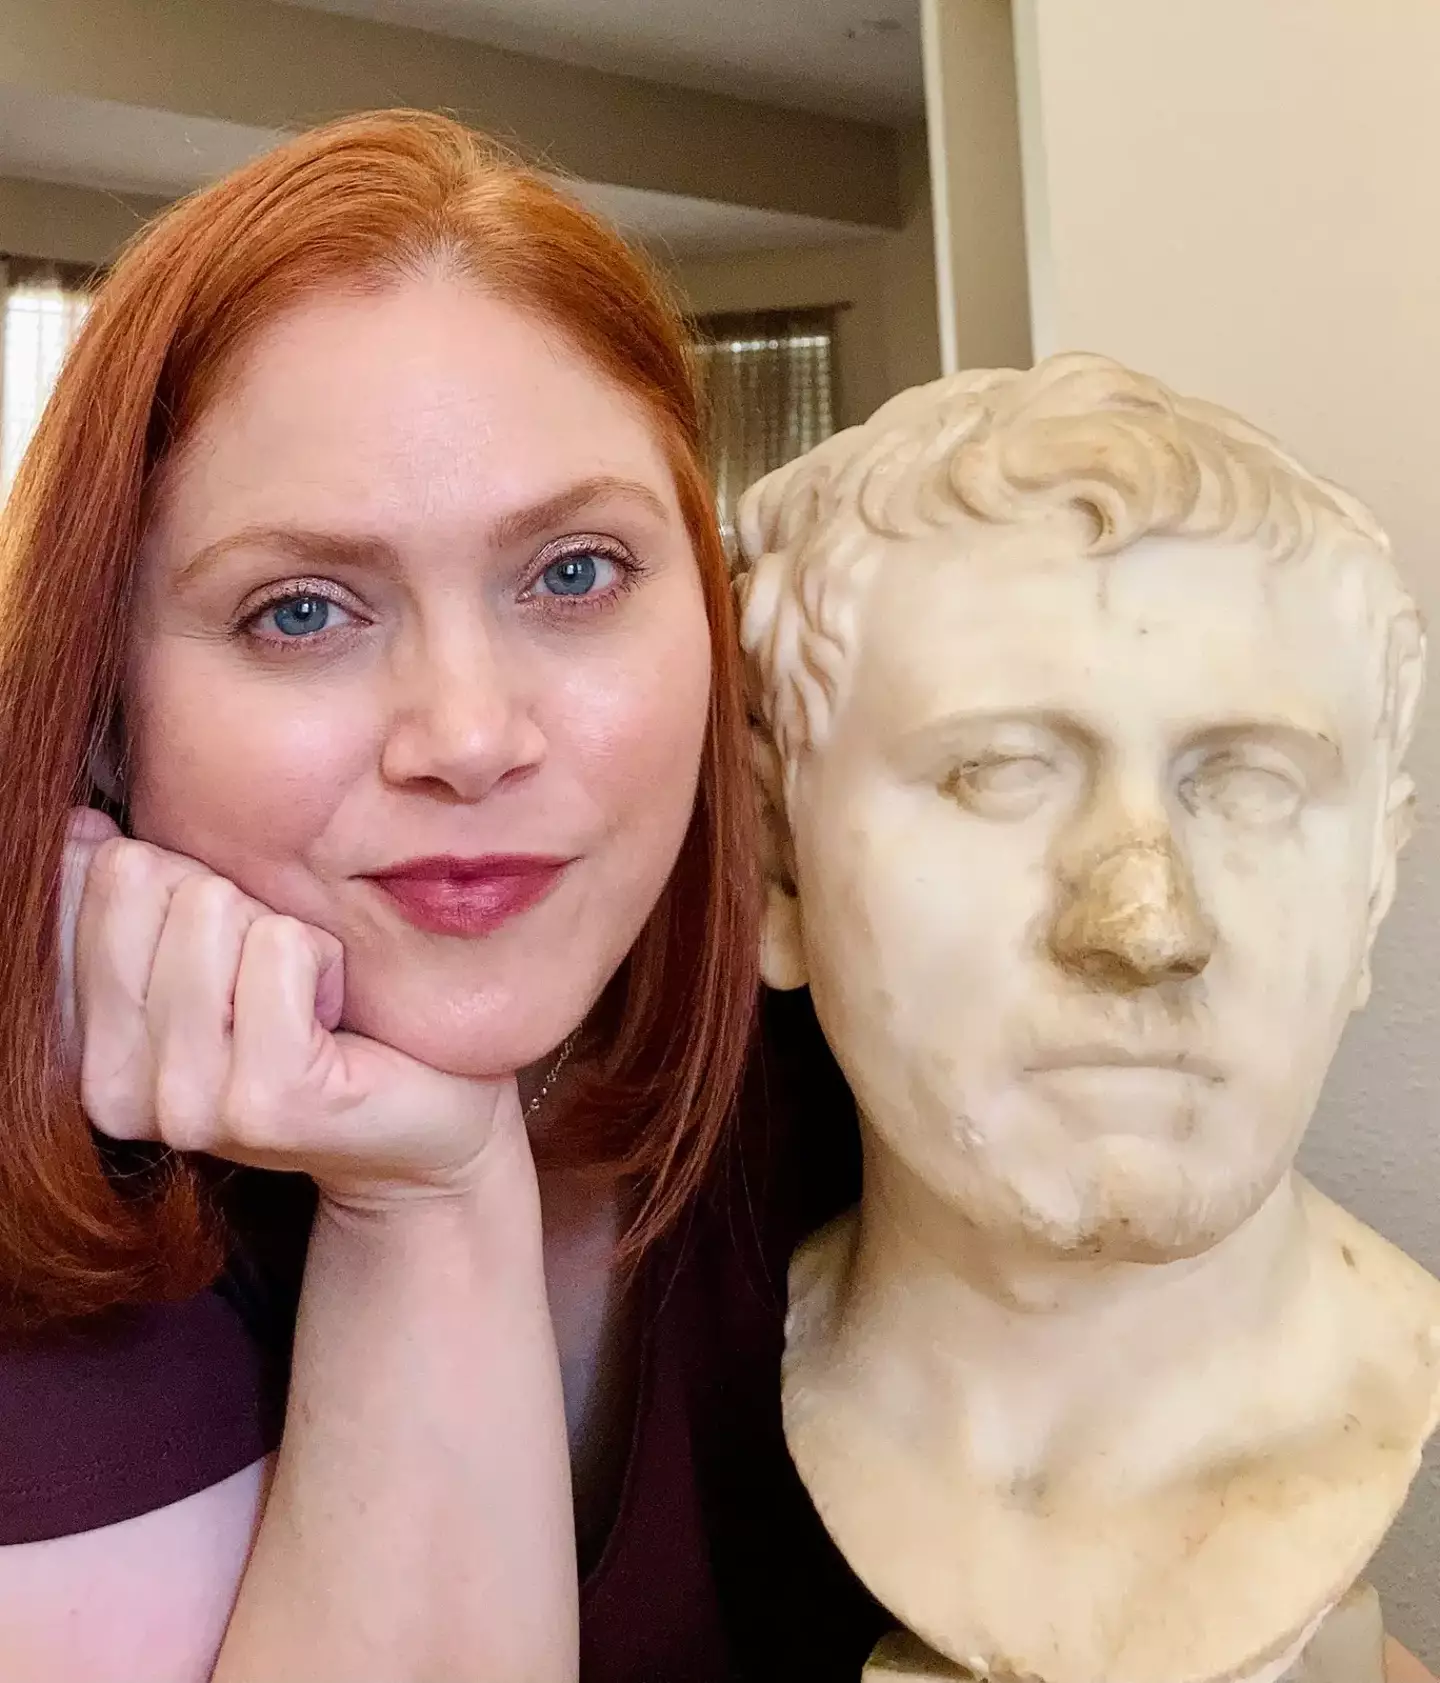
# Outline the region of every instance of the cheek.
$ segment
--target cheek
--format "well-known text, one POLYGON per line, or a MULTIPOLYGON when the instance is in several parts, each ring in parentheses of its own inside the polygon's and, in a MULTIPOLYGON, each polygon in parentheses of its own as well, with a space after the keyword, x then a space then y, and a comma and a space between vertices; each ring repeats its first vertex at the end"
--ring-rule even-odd
POLYGON ((1264 999, 1262 1010, 1247 1004, 1244 1017, 1259 1033, 1286 1011, 1322 1020, 1338 1010, 1343 1018, 1352 1002, 1355 970, 1363 954, 1370 889, 1365 838, 1337 825, 1313 827, 1310 833, 1267 847, 1236 842, 1202 852, 1196 877, 1200 896, 1218 931, 1216 977, 1223 976, 1240 994, 1264 999))
POLYGON ((303 708, 287 683, 236 684, 206 646, 175 638, 151 652, 136 665, 126 699, 126 787, 133 830, 141 838, 197 858, 257 893, 256 861, 295 859, 322 830, 346 791, 374 760, 375 749, 365 726, 365 710, 358 697, 309 689, 303 708))
POLYGON ((1035 963, 1049 916, 1053 894, 1042 845, 1016 827, 992 823, 961 812, 937 796, 907 804, 870 866, 889 913, 888 961, 920 1012, 934 1020, 947 1036, 977 1040, 994 1050, 996 1017, 1012 1012, 1017 991, 1027 995, 1036 983, 1035 963))
POLYGON ((609 832, 684 830, 693 805, 709 716, 711 673, 710 638, 697 593, 696 611, 671 624, 665 637, 651 636, 633 652, 571 668, 547 705, 543 727, 552 755, 567 763, 609 832))
POLYGON ((977 1016, 993 1023, 992 999, 1007 952, 986 944, 989 891, 975 886, 986 880, 969 869, 955 814, 936 798, 893 785, 884 773, 873 777, 861 770, 852 778, 814 779, 809 795, 802 786, 796 860, 812 988, 826 995, 834 1020, 859 1025, 855 1032, 883 1036, 896 1048, 922 1055, 926 1047, 957 1045, 977 1024, 977 1016))

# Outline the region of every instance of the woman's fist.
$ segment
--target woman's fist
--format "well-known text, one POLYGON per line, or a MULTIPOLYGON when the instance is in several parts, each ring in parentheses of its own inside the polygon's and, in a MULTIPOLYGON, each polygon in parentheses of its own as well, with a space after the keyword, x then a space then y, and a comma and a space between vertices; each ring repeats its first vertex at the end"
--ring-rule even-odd
POLYGON ((307 1172, 333 1199, 370 1204, 400 1197, 464 1190, 483 1172, 498 1140, 506 1151, 525 1139, 514 1081, 478 1082, 442 1074, 388 1047, 338 1030, 344 999, 344 953, 332 935, 265 907, 198 862, 122 836, 102 814, 83 810, 72 818, 62 898, 63 1008, 85 1111, 98 1129, 119 1139, 148 1139, 258 1167, 307 1172))

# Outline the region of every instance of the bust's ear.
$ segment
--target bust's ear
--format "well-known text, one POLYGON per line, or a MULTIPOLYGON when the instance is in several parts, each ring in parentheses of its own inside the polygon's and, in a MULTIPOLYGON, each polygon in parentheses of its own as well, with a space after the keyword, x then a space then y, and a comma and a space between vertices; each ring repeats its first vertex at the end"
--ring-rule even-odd
POLYGON ((762 930, 760 966, 762 978, 770 988, 781 991, 798 989, 808 984, 798 897, 776 884, 767 883, 766 900, 762 930))
POLYGON ((1367 1004, 1372 985, 1371 954, 1378 930, 1394 899, 1399 854, 1413 832, 1415 795, 1413 779, 1401 767, 1415 730, 1424 684, 1426 641, 1420 616, 1412 610, 1398 616, 1391 628, 1387 660, 1387 696, 1380 726, 1389 779, 1385 805, 1376 844, 1366 948, 1359 979, 1355 1010, 1367 1004))
POLYGON ((785 808, 783 772, 777 750, 763 726, 751 725, 752 754, 761 824, 762 872, 765 900, 761 931, 760 964, 762 978, 769 987, 785 992, 808 985, 808 973, 805 957, 801 907, 795 880, 793 852, 785 808))
POLYGON ((1353 1009, 1360 1010, 1368 1003, 1373 983, 1371 959, 1375 940, 1381 924, 1391 908, 1396 888, 1398 856, 1413 832, 1415 799, 1413 781, 1407 773, 1392 777, 1385 813, 1376 845, 1377 857, 1369 903, 1366 942, 1353 1009))

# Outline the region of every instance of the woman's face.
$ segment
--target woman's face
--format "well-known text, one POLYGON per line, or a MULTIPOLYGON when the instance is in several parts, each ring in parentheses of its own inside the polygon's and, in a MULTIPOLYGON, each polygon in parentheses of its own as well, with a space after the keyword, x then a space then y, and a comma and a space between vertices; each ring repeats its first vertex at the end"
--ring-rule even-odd
POLYGON ((692 812, 708 712, 711 648, 698 571, 666 462, 642 412, 559 335, 463 282, 436 276, 372 296, 322 295, 266 328, 167 474, 143 550, 126 706, 126 793, 135 835, 200 860, 267 905, 332 932, 347 950, 345 1025, 455 1074, 507 1073, 542 1058, 584 1017, 631 947, 674 866, 692 812))

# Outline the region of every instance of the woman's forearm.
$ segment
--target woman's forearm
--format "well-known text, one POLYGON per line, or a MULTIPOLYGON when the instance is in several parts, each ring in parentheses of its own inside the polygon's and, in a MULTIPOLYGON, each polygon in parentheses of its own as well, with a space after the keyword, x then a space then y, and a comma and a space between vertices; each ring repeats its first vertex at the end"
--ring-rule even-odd
POLYGON ((1386 1644, 1386 1683, 1436 1683, 1430 1672, 1406 1650, 1390 1638, 1386 1644))
POLYGON ((216 1683, 350 1683, 368 1677, 402 1683, 563 1683, 577 1672, 577 1611, 572 1509, 562 1395, 544 1284, 538 1199, 529 1160, 504 1164, 464 1196, 415 1199, 372 1211, 321 1206, 312 1239, 300 1312, 286 1429, 267 1509, 214 1675, 216 1683))

